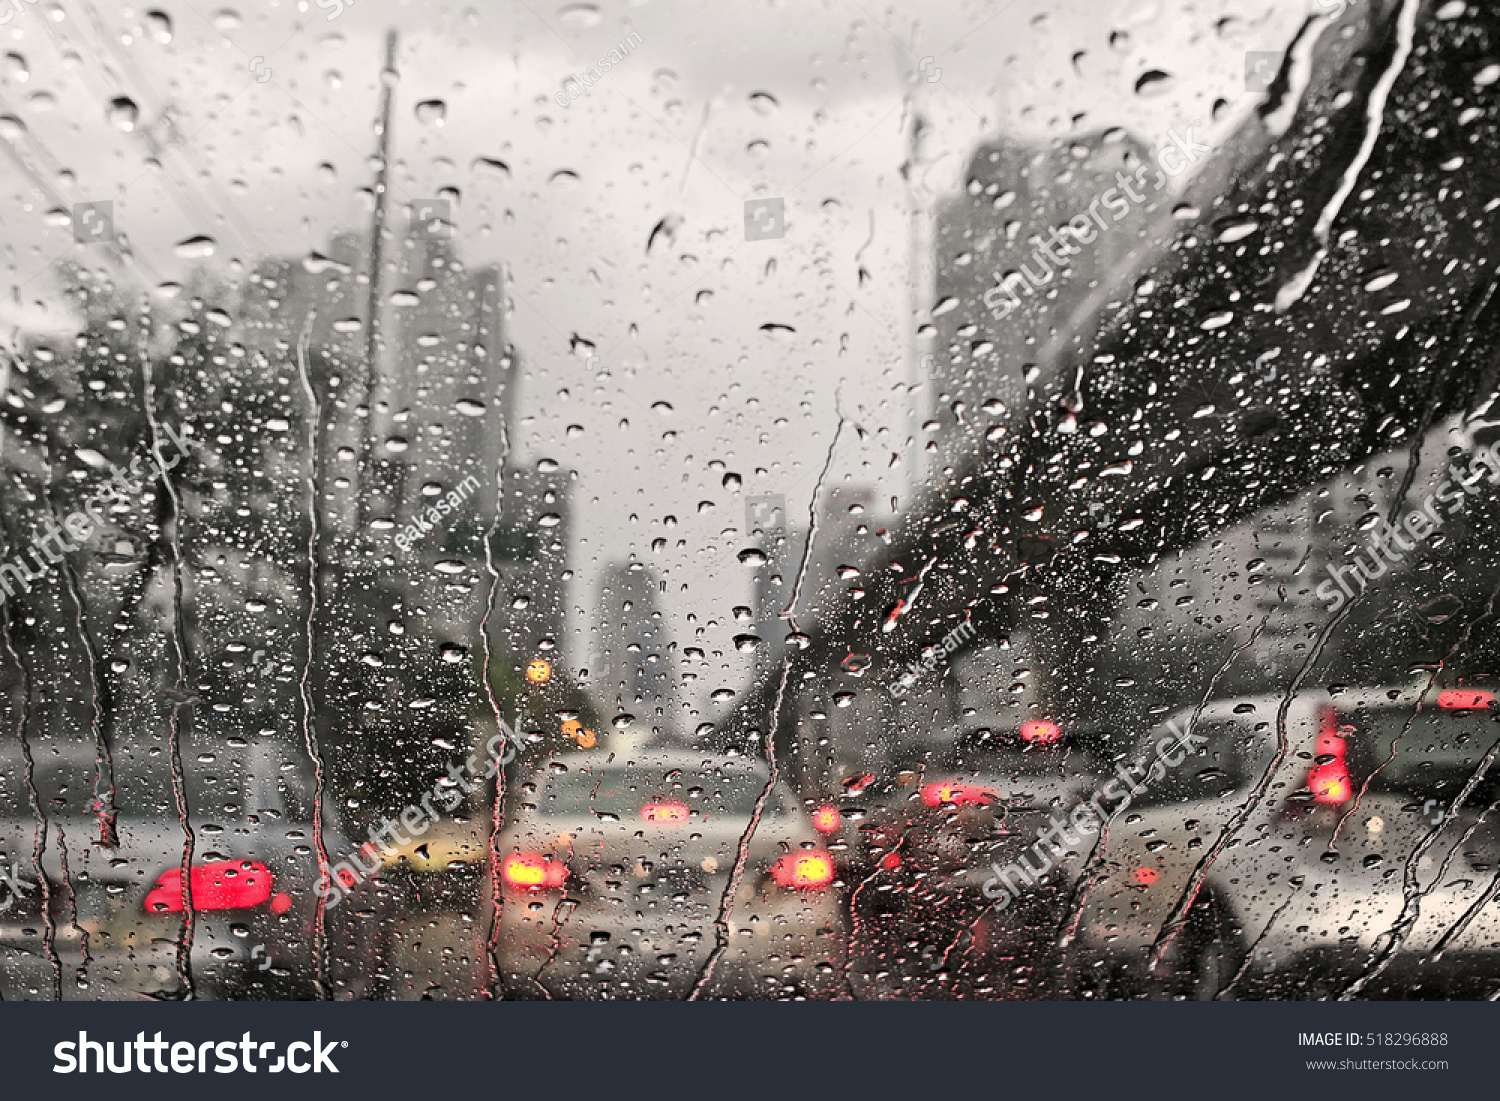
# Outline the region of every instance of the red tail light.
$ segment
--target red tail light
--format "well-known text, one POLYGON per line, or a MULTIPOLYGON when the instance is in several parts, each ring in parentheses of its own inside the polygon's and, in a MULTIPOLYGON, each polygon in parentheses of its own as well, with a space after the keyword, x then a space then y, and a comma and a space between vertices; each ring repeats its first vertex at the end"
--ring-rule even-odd
POLYGON ((778 885, 785 888, 819 888, 827 886, 834 879, 834 866, 829 854, 819 850, 804 850, 782 856, 772 867, 772 877, 778 885))
POLYGON ((1029 721, 1021 724, 1020 735, 1023 740, 1029 743, 1042 744, 1054 744, 1062 738, 1062 729, 1058 724, 1048 721, 1029 721))
POLYGON ((1475 710, 1487 708, 1493 705, 1495 697, 1491 692, 1479 690, 1444 690, 1438 695, 1438 706, 1443 709, 1458 710, 1475 710))
POLYGON ((994 790, 975 785, 956 783, 932 783, 924 786, 921 790, 922 801, 929 807, 936 807, 947 804, 960 806, 969 805, 984 805, 995 801, 999 797, 994 790))
POLYGON ((828 833, 836 831, 842 823, 842 815, 837 808, 830 805, 824 805, 813 813, 813 825, 819 832, 828 833))
POLYGON ((654 823, 676 823, 686 821, 689 816, 689 809, 686 805, 675 802, 651 802, 644 805, 639 813, 642 821, 654 823))
POLYGON ((506 858, 502 864, 502 879, 512 889, 534 891, 560 888, 565 884, 567 874, 566 867, 562 862, 554 861, 533 853, 516 853, 506 858))
POLYGON ((1144 887, 1155 884, 1159 877, 1158 869, 1143 866, 1134 868, 1132 872, 1132 878, 1135 885, 1144 887))
POLYGON ((1353 786, 1346 762, 1346 740, 1340 733, 1337 710, 1326 707, 1321 713, 1319 733, 1315 745, 1315 763, 1308 775, 1307 786, 1312 792, 1314 802, 1329 805, 1337 805, 1347 801, 1352 795, 1353 786))
POLYGON ((882 869, 893 870, 901 867, 903 862, 899 853, 895 852, 890 852, 884 856, 881 862, 882 869))
MULTIPOLYGON (((274 877, 265 864, 246 860, 207 863, 191 867, 189 877, 189 889, 194 910, 213 911, 252 908, 268 901, 274 877)), ((180 868, 173 868, 162 872, 153 888, 146 897, 144 908, 149 913, 181 912, 183 908, 180 868)))

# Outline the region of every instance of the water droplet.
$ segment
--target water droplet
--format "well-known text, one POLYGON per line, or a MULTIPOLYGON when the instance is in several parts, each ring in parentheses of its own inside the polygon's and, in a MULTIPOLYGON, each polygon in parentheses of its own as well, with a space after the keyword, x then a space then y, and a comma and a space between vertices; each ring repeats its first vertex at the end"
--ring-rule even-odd
POLYGON ((421 124, 440 127, 446 122, 446 103, 439 99, 420 101, 415 108, 415 116, 421 124))
POLYGON ((174 247, 174 252, 179 258, 188 259, 202 259, 213 255, 216 245, 216 240, 208 236, 198 235, 179 241, 174 247))
POLYGON ((484 415, 486 408, 485 403, 474 399, 459 399, 455 404, 456 411, 465 416, 472 417, 479 417, 484 415))
POLYGON ((402 453, 409 449, 409 441, 402 437, 394 436, 386 439, 383 446, 388 452, 395 453, 402 453))
POLYGON ((579 30, 589 29, 596 26, 601 22, 602 18, 599 8, 595 4, 580 3, 565 6, 558 11, 558 18, 568 29, 579 30))
POLYGON ((139 117, 139 109, 135 102, 128 97, 117 97, 111 101, 108 112, 108 118, 111 124, 122 131, 129 132, 134 130, 139 117))
POLYGON ((1170 74, 1161 70, 1152 69, 1146 72, 1137 79, 1134 89, 1137 95, 1148 98, 1162 95, 1171 90, 1175 83, 1175 78, 1170 74))
POLYGON ((478 175, 509 179, 510 175, 509 166, 504 162, 495 158, 483 157, 476 157, 471 164, 471 171, 478 175))
POLYGON ((1248 217, 1233 217, 1220 220, 1214 224, 1217 235, 1217 240, 1222 243, 1233 243, 1252 235, 1259 227, 1259 223, 1256 219, 1248 217))
POLYGON ((741 652, 753 652, 763 644, 763 639, 753 634, 740 634, 733 637, 733 643, 736 649, 741 652))
POLYGON ((764 552, 756 548, 748 548, 739 552, 737 557, 740 563, 753 568, 765 565, 768 560, 764 552))
POLYGON ((433 568, 437 572, 446 575, 455 575, 460 574, 466 571, 468 567, 463 561, 454 559, 448 560, 441 560, 435 563, 433 568))
POLYGON ((152 38, 163 45, 172 41, 173 34, 173 26, 170 16, 159 10, 147 11, 146 18, 148 30, 152 38))

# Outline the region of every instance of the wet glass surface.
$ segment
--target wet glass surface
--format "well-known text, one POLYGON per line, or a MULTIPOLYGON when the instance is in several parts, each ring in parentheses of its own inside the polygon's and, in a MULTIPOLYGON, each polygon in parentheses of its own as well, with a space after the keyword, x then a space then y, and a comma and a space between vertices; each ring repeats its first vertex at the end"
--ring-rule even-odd
POLYGON ((0 992, 5 999, 1454 998, 1500 993, 1496 531, 1500 14, 1475 0, 774 3, 420 4, 343 0, 215 7, 15 0, 0 15, 0 190, 5 237, 0 478, 0 992))

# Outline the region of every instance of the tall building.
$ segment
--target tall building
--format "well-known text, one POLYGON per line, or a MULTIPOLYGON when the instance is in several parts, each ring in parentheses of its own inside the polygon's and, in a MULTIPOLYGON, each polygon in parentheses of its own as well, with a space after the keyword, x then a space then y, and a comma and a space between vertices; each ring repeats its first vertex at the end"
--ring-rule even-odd
MULTIPOLYGON (((953 400, 993 397, 995 385, 1022 381, 1027 364, 1038 363, 1050 339, 1128 259, 1149 220, 1148 202, 1133 203, 1121 192, 1119 177, 1131 183, 1150 155, 1145 145, 1122 131, 1114 130, 1048 143, 1034 143, 1003 136, 980 145, 969 162, 963 193, 941 204, 936 218, 935 353, 930 368, 934 406, 947 409, 953 400), (1082 216, 1094 229, 1086 242, 1069 223, 1082 216), (1106 207, 1102 197, 1113 188, 1114 208, 1106 207)), ((1148 185, 1142 198, 1156 197, 1148 185)))
MULTIPOLYGON (((565 620, 572 524, 569 494, 573 472, 543 463, 544 469, 507 467, 499 521, 490 544, 491 561, 500 579, 490 630, 518 654, 533 655, 563 646, 572 633, 565 620)), ((580 659, 571 665, 584 665, 580 659)))
POLYGON ((654 570, 633 559, 612 564, 602 572, 598 600, 597 671, 591 666, 591 678, 597 697, 620 712, 632 714, 651 728, 654 739, 686 742, 691 734, 679 705, 676 659, 677 646, 661 607, 662 582, 654 570))

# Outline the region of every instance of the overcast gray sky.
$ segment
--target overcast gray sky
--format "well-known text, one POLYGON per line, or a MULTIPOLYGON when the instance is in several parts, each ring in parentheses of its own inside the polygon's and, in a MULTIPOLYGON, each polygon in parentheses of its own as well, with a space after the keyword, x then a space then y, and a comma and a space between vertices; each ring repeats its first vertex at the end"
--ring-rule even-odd
POLYGON ((108 198, 136 256, 134 276, 148 283, 181 278, 193 262, 173 247, 199 235, 215 239, 214 265, 325 249, 332 234, 365 225, 384 34, 400 31, 392 187, 397 205, 457 188, 460 253, 471 263, 504 262, 511 276, 509 330, 527 365, 515 444, 523 461, 547 457, 577 470, 574 602, 587 612, 601 566, 636 554, 665 573, 678 641, 714 621, 702 644, 728 652, 718 676, 694 682, 698 703, 744 676, 730 645, 730 606, 747 600, 750 580, 738 562, 746 494, 784 493, 794 514, 804 515, 836 425, 835 398, 868 435, 843 434, 830 476, 902 496, 911 476, 905 360, 911 333, 909 193, 902 179, 906 96, 913 93, 931 126, 914 180, 922 205, 954 191, 975 142, 1000 131, 1047 137, 1120 124, 1153 145, 1228 99, 1242 112, 1244 51, 1283 49, 1312 0, 910 0, 879 4, 849 0, 627 0, 590 4, 503 0, 464 5, 339 0, 135 5, 68 0, 29 7, 1 28, 0 133, 12 156, 2 159, 6 328, 68 330, 49 272, 60 256, 103 262, 75 245, 58 205, 108 198), (789 234, 778 241, 744 241, 743 202, 752 197, 784 197, 789 234), (579 100, 558 106, 562 82, 634 32, 640 44, 579 100), (574 332, 598 346, 594 370, 569 351, 574 332), (742 491, 724 490, 718 461, 745 478, 742 491), (1154 69, 1172 76, 1137 95, 1137 79, 1154 69), (674 228, 646 251, 651 232, 664 218, 674 228), (768 336, 767 321, 796 330, 768 336))

